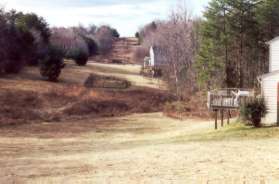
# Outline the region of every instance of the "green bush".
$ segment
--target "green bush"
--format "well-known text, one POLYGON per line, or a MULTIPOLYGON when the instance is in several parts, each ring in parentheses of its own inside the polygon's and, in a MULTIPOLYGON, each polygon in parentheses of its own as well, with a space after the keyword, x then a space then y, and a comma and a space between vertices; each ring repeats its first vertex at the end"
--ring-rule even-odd
POLYGON ((22 56, 20 52, 18 52, 15 50, 16 51, 8 52, 9 56, 4 60, 4 72, 8 74, 15 74, 19 73, 24 66, 25 63, 24 62, 22 58, 22 56))
POLYGON ((65 66, 64 62, 63 61, 63 52, 59 49, 55 47, 51 46, 48 49, 48 51, 45 57, 40 63, 40 72, 42 76, 47 78, 49 81, 56 82, 61 72, 61 71, 65 66))
POLYGON ((67 54, 67 58, 72 59, 76 62, 77 65, 81 66, 85 66, 87 64, 88 58, 89 57, 88 52, 83 51, 82 49, 77 48, 75 49, 70 50, 67 54))
POLYGON ((256 127, 260 127, 261 125, 261 119, 265 116, 267 112, 267 108, 265 104, 265 102, 263 98, 253 98, 243 105, 242 104, 241 111, 241 116, 244 120, 249 122, 253 124, 256 127))
POLYGON ((18 17, 16 20, 15 24, 20 34, 21 32, 20 38, 17 43, 17 44, 21 43, 21 47, 25 50, 22 55, 23 58, 27 65, 38 66, 39 62, 39 60, 41 60, 43 56, 41 53, 46 49, 49 43, 49 39, 51 35, 51 33, 47 23, 43 18, 33 13, 24 14, 20 13, 19 13, 18 17))
POLYGON ((120 36, 119 32, 115 29, 112 29, 112 33, 113 37, 117 38, 121 37, 120 36))
POLYGON ((96 41, 92 38, 84 36, 83 39, 84 37, 85 42, 86 42, 88 47, 89 53, 90 56, 97 55, 99 50, 98 47, 98 45, 96 41))
POLYGON ((19 73, 26 64, 34 65, 38 65, 38 60, 43 58, 40 55, 48 44, 48 40, 50 35, 50 31, 47 24, 44 19, 40 17, 35 14, 26 14, 12 10, 7 12, 0 8, 0 69, 0 73, 6 74, 15 73, 19 73))

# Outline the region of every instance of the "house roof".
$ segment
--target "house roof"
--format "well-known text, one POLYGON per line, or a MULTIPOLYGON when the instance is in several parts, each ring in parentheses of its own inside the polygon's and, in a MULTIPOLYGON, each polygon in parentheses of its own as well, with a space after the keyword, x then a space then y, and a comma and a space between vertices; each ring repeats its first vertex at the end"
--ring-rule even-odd
POLYGON ((278 36, 273 39, 265 43, 269 45, 276 41, 279 41, 279 36, 278 36))

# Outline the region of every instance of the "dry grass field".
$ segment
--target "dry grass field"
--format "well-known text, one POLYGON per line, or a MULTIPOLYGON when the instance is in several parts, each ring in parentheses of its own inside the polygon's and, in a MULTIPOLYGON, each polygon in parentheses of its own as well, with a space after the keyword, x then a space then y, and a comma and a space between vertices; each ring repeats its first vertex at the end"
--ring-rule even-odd
POLYGON ((209 120, 189 119, 181 121, 166 117, 162 114, 159 101, 167 99, 158 88, 164 89, 162 81, 149 79, 139 76, 140 67, 136 65, 108 65, 91 63, 86 67, 79 67, 69 64, 63 73, 60 83, 48 83, 41 80, 35 68, 28 68, 19 76, 9 76, 0 79, 1 118, 0 139, 0 183, 7 184, 19 183, 42 184, 76 184, 80 183, 97 184, 126 184, 130 183, 141 184, 179 183, 183 184, 210 183, 231 183, 260 184, 279 183, 279 128, 271 128, 255 129, 238 123, 234 123, 218 131, 213 131, 213 122, 209 120), (84 89, 81 85, 91 72, 106 75, 112 75, 130 80, 133 84, 133 88, 126 91, 106 91, 94 89, 90 90, 84 89), (15 115, 12 108, 17 108, 21 112, 15 115), (94 106, 97 104, 107 104, 107 106, 94 106), (1 116, 5 113, 5 117, 1 116))

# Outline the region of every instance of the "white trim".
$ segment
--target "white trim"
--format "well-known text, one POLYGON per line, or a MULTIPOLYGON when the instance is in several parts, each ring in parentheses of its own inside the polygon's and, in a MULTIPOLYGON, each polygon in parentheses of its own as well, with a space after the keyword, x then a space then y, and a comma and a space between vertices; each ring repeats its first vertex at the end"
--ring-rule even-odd
POLYGON ((279 36, 278 36, 273 39, 265 43, 269 45, 276 41, 279 41, 279 36))
POLYGON ((272 72, 272 47, 270 42, 269 45, 269 72, 272 72))
POLYGON ((270 73, 269 73, 259 76, 260 79, 262 79, 272 76, 276 74, 279 74, 279 70, 275 70, 277 71, 274 71, 270 73))

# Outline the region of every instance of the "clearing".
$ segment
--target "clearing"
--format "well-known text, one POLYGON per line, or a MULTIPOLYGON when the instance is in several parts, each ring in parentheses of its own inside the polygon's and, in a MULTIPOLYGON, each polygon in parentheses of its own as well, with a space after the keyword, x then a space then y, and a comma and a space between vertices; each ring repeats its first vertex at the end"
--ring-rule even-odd
MULTIPOLYGON (((0 127, 0 183, 43 183, 65 183, 70 184, 85 183, 92 184, 163 183, 253 183, 279 183, 279 128, 271 128, 255 129, 236 123, 218 131, 213 131, 213 122, 209 120, 191 119, 180 121, 166 117, 156 109, 147 109, 145 104, 139 106, 150 113, 143 113, 142 109, 135 109, 129 113, 118 117, 114 114, 106 114, 101 117, 96 116, 97 112, 92 115, 82 115, 77 110, 85 104, 77 105, 78 97, 82 94, 82 100, 93 99, 92 103, 100 101, 93 101, 100 98, 106 100, 111 96, 111 100, 115 100, 114 96, 121 99, 119 103, 121 108, 124 102, 128 107, 135 106, 145 99, 149 100, 150 95, 157 96, 163 92, 155 91, 165 87, 161 81, 144 78, 139 75, 140 66, 134 65, 110 65, 91 63, 86 67, 82 68, 69 64, 63 73, 61 83, 54 84, 41 81, 38 72, 33 68, 28 68, 19 76, 10 76, 0 79, 0 94, 13 91, 20 91, 10 96, 9 100, 18 97, 24 102, 29 102, 33 105, 33 109, 21 102, 7 100, 6 104, 2 104, 6 109, 7 116, 12 114, 7 109, 11 111, 9 103, 15 103, 35 114, 27 123, 13 123, 14 117, 10 117, 11 124, 0 127), (116 92, 93 90, 89 92, 79 87, 91 72, 107 75, 112 75, 128 79, 135 85, 128 91, 116 92), (63 116, 70 108, 75 116, 63 116), (53 118, 43 120, 45 115, 52 114, 53 118), (31 94, 39 98, 29 98, 31 94), (125 99, 130 95, 130 101, 125 99), (137 90, 137 95, 133 96, 137 90)), ((18 113, 16 118, 26 115, 29 111, 18 113)), ((155 97, 151 106, 160 106, 155 97)), ((1 117, 1 123, 5 124, 5 118, 1 117)))

